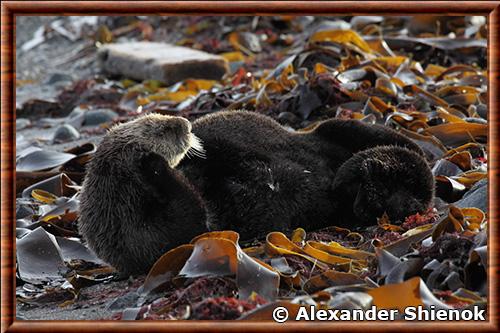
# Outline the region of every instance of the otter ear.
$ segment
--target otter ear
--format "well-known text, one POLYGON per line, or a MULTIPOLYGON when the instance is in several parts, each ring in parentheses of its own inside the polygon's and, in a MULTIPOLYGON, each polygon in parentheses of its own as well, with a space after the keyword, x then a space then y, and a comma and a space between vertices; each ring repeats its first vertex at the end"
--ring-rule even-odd
POLYGON ((389 171, 389 165, 385 162, 379 159, 373 158, 367 158, 362 162, 361 167, 362 173, 367 176, 368 176, 372 174, 384 173, 389 171))

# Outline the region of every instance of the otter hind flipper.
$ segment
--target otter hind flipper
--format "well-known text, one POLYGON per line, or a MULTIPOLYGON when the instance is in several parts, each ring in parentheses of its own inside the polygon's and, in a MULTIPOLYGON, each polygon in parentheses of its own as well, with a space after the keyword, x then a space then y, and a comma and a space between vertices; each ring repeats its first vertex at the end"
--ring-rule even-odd
POLYGON ((313 131, 313 135, 317 135, 321 139, 347 148, 353 153, 377 146, 384 146, 391 145, 404 147, 417 153, 422 156, 426 156, 423 151, 417 144, 407 137, 385 126, 375 124, 373 125, 364 123, 358 120, 329 119, 319 124, 313 131))

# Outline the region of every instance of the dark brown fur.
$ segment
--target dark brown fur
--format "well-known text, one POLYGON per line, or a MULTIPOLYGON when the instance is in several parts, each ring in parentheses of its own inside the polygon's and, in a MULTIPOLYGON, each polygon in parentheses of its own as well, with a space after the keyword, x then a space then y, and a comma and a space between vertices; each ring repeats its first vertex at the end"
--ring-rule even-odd
POLYGON ((121 271, 131 273, 147 271, 159 256, 174 247, 190 241, 194 236, 207 231, 205 224, 206 212, 202 199, 179 170, 174 168, 187 151, 191 143, 187 138, 191 128, 189 122, 182 118, 153 115, 115 127, 105 136, 89 164, 80 199, 79 230, 88 244, 98 256, 108 262, 121 271))
POLYGON ((203 140, 207 159, 184 159, 178 167, 202 194, 208 208, 208 226, 210 230, 232 229, 240 232, 242 239, 260 236, 274 230, 286 231, 300 226, 307 230, 334 225, 341 225, 351 227, 376 224, 376 218, 387 212, 392 220, 400 220, 409 215, 426 209, 433 198, 433 178, 420 148, 408 138, 384 126, 367 124, 354 120, 327 120, 308 133, 291 133, 270 118, 256 113, 232 111, 214 114, 200 119, 193 124, 193 132, 203 140))
MULTIPOLYGON (((158 152, 158 144, 172 144, 174 136, 166 134, 155 139, 156 134, 145 134, 145 138, 133 144, 120 138, 120 134, 105 138, 89 167, 82 195, 80 230, 97 254, 122 271, 133 272, 144 271, 167 249, 184 242, 206 230, 233 229, 244 239, 261 236, 271 231, 288 231, 299 226, 308 230, 334 225, 357 227, 376 223, 376 218, 386 212, 392 220, 400 220, 409 215, 426 209, 433 199, 433 177, 419 147, 409 139, 383 126, 369 125, 360 122, 333 119, 322 123, 308 133, 293 133, 286 130, 269 117, 246 111, 229 111, 204 117, 194 122, 192 132, 203 141, 206 157, 183 158, 177 167, 168 161, 173 157, 158 152), (107 150, 119 150, 124 146, 134 146, 125 149, 119 160, 111 158, 107 150), (155 148, 151 149, 151 140, 157 140, 155 148)), ((175 131, 176 126, 164 127, 164 123, 173 123, 177 118, 155 118, 162 131, 175 131)), ((181 131, 180 138, 190 131, 181 131)))

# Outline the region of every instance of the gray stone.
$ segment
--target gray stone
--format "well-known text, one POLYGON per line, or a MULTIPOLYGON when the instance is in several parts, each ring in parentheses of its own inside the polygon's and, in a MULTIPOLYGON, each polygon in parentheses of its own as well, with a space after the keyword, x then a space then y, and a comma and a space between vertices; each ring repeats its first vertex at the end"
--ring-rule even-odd
POLYGON ((433 175, 454 176, 462 172, 462 170, 455 164, 449 161, 444 159, 439 159, 433 167, 432 170, 433 175))
POLYGON ((475 184, 463 197, 463 198, 453 204, 457 206, 462 208, 469 207, 475 207, 480 209, 484 212, 487 212, 487 208, 488 204, 487 199, 487 179, 482 179, 475 184))
POLYGON ((66 142, 75 140, 80 138, 80 133, 71 125, 67 124, 63 124, 57 128, 54 134, 53 141, 53 142, 58 143, 66 142))
POLYGON ((488 114, 488 110, 486 105, 482 104, 481 104, 477 106, 476 111, 483 119, 487 119, 488 114))
POLYGON ((105 109, 98 109, 96 110, 90 110, 85 113, 85 115, 83 125, 88 126, 95 126, 115 120, 118 118, 118 114, 115 112, 111 110, 105 109))
POLYGON ((105 44, 99 51, 99 57, 102 70, 107 73, 121 76, 137 80, 145 80, 149 79, 158 80, 168 85, 181 81, 188 78, 218 80, 227 72, 228 68, 226 60, 219 56, 188 48, 163 43, 147 42, 130 42, 126 43, 105 44))

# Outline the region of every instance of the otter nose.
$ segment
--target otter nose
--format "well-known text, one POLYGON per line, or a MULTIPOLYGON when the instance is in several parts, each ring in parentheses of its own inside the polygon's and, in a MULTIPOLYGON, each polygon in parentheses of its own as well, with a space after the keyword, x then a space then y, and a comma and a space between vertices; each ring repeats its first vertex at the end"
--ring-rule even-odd
POLYGON ((177 117, 176 120, 176 124, 178 127, 178 128, 182 133, 183 134, 187 134, 191 132, 192 126, 190 122, 186 119, 181 117, 177 117))
POLYGON ((392 195, 387 201, 387 211, 391 219, 398 220, 402 220, 409 216, 417 213, 423 211, 423 206, 418 200, 407 193, 398 192, 392 195))

